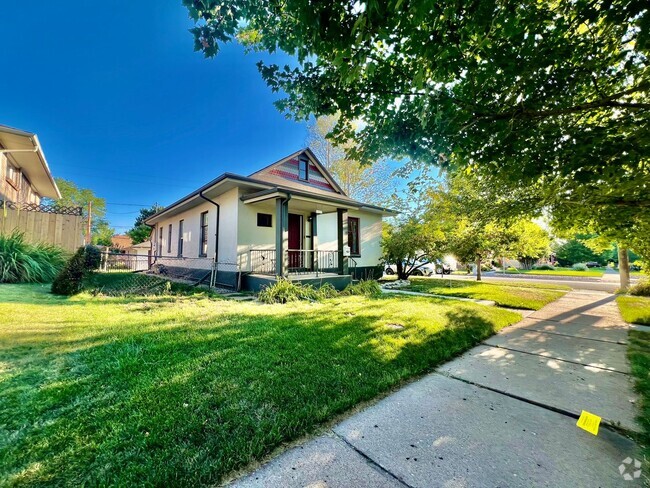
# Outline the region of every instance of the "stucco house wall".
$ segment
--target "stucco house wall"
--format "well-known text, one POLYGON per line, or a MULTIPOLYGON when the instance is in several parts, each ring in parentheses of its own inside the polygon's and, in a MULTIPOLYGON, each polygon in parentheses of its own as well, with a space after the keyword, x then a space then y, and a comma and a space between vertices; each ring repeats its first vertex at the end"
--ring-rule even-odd
MULTIPOLYGON (((178 256, 179 230, 179 222, 183 220, 183 258, 198 258, 200 251, 200 217, 203 212, 208 211, 208 235, 207 258, 213 259, 215 250, 215 239, 217 216, 217 207, 210 202, 206 201, 197 206, 168 218, 164 218, 156 224, 153 241, 154 245, 154 255, 173 258, 178 256), (170 223, 172 227, 171 250, 168 252, 168 231, 170 223), (162 253, 159 252, 160 229, 162 228, 162 253)), ((237 258, 238 212, 239 208, 238 189, 234 188, 213 200, 220 205, 219 246, 219 262, 235 263, 237 258)))
MULTIPOLYGON (((379 266, 381 264, 382 252, 381 248, 382 226, 382 217, 380 214, 358 211, 349 211, 348 216, 359 218, 360 238, 360 256, 353 256, 358 268, 367 268, 379 266)), ((337 214, 323 214, 318 217, 318 248, 322 250, 336 250, 338 245, 337 228, 337 214)), ((344 236, 344 241, 347 245, 347 236, 344 236)))

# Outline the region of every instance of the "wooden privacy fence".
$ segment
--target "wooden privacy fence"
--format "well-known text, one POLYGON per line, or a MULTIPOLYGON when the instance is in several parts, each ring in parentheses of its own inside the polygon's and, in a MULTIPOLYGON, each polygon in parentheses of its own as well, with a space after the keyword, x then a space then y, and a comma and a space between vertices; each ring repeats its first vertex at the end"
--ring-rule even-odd
POLYGON ((83 244, 83 227, 81 207, 68 207, 52 205, 44 205, 21 203, 0 200, 0 233, 8 234, 17 229, 24 234, 28 242, 36 243, 40 242, 57 245, 68 251, 74 251, 83 244))

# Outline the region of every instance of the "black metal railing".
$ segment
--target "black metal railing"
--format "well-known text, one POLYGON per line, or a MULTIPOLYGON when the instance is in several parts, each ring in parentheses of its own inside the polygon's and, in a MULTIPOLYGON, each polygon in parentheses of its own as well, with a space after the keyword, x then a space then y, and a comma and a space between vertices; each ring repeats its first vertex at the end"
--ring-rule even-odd
POLYGON ((302 250, 290 249, 286 251, 288 259, 288 270, 289 274, 305 274, 314 273, 318 275, 322 273, 336 273, 338 270, 338 259, 339 253, 335 250, 302 250))
POLYGON ((258 274, 275 275, 276 273, 276 253, 275 249, 251 249, 248 253, 249 268, 252 273, 258 274))

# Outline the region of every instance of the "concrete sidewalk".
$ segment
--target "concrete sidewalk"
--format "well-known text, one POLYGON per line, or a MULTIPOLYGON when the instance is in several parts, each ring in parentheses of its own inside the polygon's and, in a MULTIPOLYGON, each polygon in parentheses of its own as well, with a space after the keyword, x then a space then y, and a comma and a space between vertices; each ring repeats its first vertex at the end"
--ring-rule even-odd
POLYGON ((429 375, 337 425, 327 434, 287 451, 253 473, 235 482, 235 486, 339 487, 524 486, 638 486, 641 480, 626 482, 618 472, 621 461, 638 453, 635 443, 606 424, 637 431, 631 380, 625 356, 628 325, 622 321, 612 295, 602 293, 573 291, 429 375), (599 434, 595 436, 576 428, 576 417, 585 409, 604 418, 599 434))

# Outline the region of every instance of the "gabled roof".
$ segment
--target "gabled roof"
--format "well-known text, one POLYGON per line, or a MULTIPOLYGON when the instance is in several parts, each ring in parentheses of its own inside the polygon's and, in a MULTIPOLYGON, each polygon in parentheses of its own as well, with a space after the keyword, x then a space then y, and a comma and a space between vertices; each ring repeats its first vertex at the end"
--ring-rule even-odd
POLYGON ((178 211, 193 207, 204 201, 207 196, 212 197, 236 187, 247 189, 252 192, 242 198, 243 202, 260 196, 277 192, 288 194, 307 196, 326 202, 343 206, 348 206, 386 214, 397 214, 393 210, 386 208, 356 201, 347 196, 332 177, 322 165, 310 149, 306 148, 292 154, 263 168, 247 177, 231 173, 225 173, 212 180, 201 187, 159 211, 144 221, 150 226, 160 217, 175 209, 178 211), (306 154, 322 173, 330 181, 333 191, 326 191, 299 184, 293 184, 289 181, 281 178, 277 180, 264 171, 297 157, 302 153, 306 154))
POLYGON ((36 134, 6 126, 0 124, 0 151, 4 152, 8 159, 20 169, 25 175, 38 194, 42 197, 46 197, 54 199, 60 199, 61 195, 52 175, 41 147, 36 134))
POLYGON ((277 184, 291 187, 305 191, 315 191, 319 193, 328 194, 334 193, 347 196, 343 190, 333 177, 320 161, 309 147, 307 147, 293 153, 252 173, 249 177, 254 179, 264 181, 273 184, 277 184), (284 173, 287 163, 298 159, 303 155, 307 156, 312 165, 316 170, 317 174, 313 174, 313 168, 309 174, 312 181, 300 181, 284 173), (325 186, 319 181, 321 178, 326 184, 325 186))

